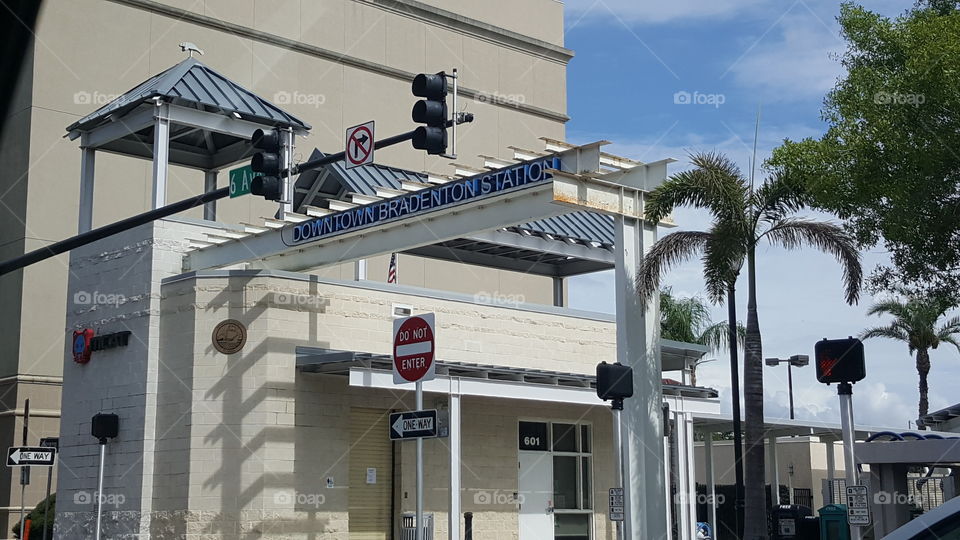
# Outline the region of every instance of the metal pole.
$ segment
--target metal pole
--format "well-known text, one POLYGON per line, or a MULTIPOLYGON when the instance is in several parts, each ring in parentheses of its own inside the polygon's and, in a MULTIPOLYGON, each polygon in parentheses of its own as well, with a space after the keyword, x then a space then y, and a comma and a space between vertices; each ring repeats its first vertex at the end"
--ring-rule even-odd
MULTIPOLYGON (((26 477, 23 469, 21 467, 21 476, 20 480, 21 486, 20 524, 20 538, 24 538, 25 512, 25 481, 26 477)), ((24 407, 24 419, 22 435, 22 445, 26 447, 28 438, 29 410, 29 398, 25 400, 24 407)))
MULTIPOLYGON (((615 400, 612 410, 614 422, 614 440, 615 486, 623 488, 623 456, 621 450, 622 439, 621 420, 622 400, 615 400), (617 401, 620 401, 620 408, 617 407, 617 401)), ((623 533, 623 521, 615 521, 616 540, 624 540, 623 533)))
POLYGON ((794 402, 792 380, 792 362, 788 362, 788 383, 789 405, 789 411, 791 420, 795 419, 794 408, 794 402))
MULTIPOLYGON (((844 455, 846 479, 846 486, 858 485, 858 476, 856 470, 854 447, 854 428, 852 398, 852 385, 848 383, 838 383, 838 394, 840 403, 841 425, 844 447, 844 455)), ((858 526, 850 526, 851 540, 862 540, 862 529, 858 526)))
MULTIPOLYGON (((424 540, 423 535, 424 530, 423 525, 423 440, 421 436, 416 439, 416 523, 415 521, 416 532, 415 536, 416 540, 424 540)), ((416 381, 416 403, 415 410, 423 410, 422 381, 416 381)))
POLYGON ((49 499, 51 491, 51 487, 53 467, 49 467, 48 470, 45 500, 42 540, 47 540, 47 527, 48 519, 49 503, 49 499))
POLYGON ((106 439, 100 439, 100 460, 98 478, 98 486, 96 495, 97 499, 96 510, 96 520, 95 539, 100 540, 101 536, 101 526, 102 512, 104 471, 106 439))

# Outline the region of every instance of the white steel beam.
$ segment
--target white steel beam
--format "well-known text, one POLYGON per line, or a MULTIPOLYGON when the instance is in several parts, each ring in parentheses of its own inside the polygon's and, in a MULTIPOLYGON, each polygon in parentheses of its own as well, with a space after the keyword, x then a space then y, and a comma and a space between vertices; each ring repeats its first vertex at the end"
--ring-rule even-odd
POLYGON ((158 102, 156 108, 158 113, 155 119, 153 151, 152 209, 156 209, 166 205, 166 192, 168 172, 169 152, 169 139, 170 123, 167 112, 170 105, 158 102))
POLYGON ((87 136, 83 135, 81 141, 81 172, 80 179, 79 212, 78 233, 88 232, 92 229, 93 217, 94 191, 95 171, 95 158, 96 152, 95 148, 86 145, 87 136))
POLYGON ((142 106, 133 112, 114 121, 101 125, 82 135, 86 139, 85 146, 92 148, 97 148, 113 141, 124 137, 132 133, 138 132, 152 125, 157 112, 154 103, 142 106))
MULTIPOLYGON (((289 246, 284 241, 291 233, 291 226, 282 228, 245 239, 191 252, 184 256, 184 271, 192 271, 223 266, 248 261, 251 268, 259 268, 298 271, 336 263, 348 262, 381 254, 406 250, 473 235, 529 221, 567 213, 573 210, 553 203, 551 180, 543 180, 492 195, 479 197, 400 218, 379 221, 365 227, 350 229, 327 236, 321 240, 289 246)), ((599 142, 559 153, 561 169, 570 173, 589 173, 599 170, 599 142)))

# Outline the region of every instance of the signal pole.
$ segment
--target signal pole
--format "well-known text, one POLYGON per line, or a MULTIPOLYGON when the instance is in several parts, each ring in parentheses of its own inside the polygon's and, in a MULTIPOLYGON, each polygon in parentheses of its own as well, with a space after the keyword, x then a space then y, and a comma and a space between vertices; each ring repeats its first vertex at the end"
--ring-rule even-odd
MULTIPOLYGON (((852 486, 860 484, 856 467, 854 445, 854 422, 852 398, 852 385, 846 381, 838 384, 838 395, 840 403, 841 426, 844 450, 844 455, 846 479, 846 486, 852 486)), ((851 540, 862 540, 862 528, 858 526, 850 526, 851 540)))

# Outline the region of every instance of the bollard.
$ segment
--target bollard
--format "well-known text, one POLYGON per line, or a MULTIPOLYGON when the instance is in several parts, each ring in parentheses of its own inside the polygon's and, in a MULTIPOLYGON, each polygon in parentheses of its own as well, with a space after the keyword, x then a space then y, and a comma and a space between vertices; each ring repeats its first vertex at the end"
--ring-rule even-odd
POLYGON ((465 528, 465 540, 473 540, 472 530, 473 512, 464 512, 465 528))

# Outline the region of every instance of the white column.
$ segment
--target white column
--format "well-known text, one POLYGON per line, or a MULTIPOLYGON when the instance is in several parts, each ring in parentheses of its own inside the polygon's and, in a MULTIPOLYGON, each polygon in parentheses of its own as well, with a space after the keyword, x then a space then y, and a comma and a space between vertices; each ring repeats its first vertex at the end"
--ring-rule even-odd
POLYGON ((166 193, 168 173, 169 151, 169 108, 167 104, 158 102, 155 110, 157 115, 155 119, 153 155, 152 209, 160 208, 166 204, 166 193))
POLYGON ((79 210, 78 233, 88 232, 92 229, 94 197, 95 161, 95 149, 83 145, 87 138, 85 134, 81 140, 81 166, 79 200, 79 210))
POLYGON ((776 435, 768 435, 767 440, 767 446, 768 480, 770 484, 771 501, 774 506, 780 504, 779 499, 779 481, 777 455, 776 435))
POLYGON ((688 487, 688 478, 687 457, 688 453, 685 415, 680 412, 671 411, 675 424, 676 465, 677 489, 677 501, 667 501, 668 506, 673 502, 678 502, 674 506, 678 512, 677 520, 679 533, 678 540, 690 540, 690 532, 686 526, 689 522, 689 505, 691 497, 688 487))
MULTIPOLYGON (((217 189, 217 182, 218 170, 210 170, 205 171, 204 182, 204 192, 210 192, 217 189)), ((217 201, 212 201, 204 205, 203 214, 204 219, 208 221, 216 221, 216 213, 217 201)))
POLYGON ((713 457, 712 432, 706 432, 704 435, 704 454, 706 493, 708 500, 708 514, 707 519, 713 532, 713 540, 719 540, 719 533, 717 525, 716 510, 716 496, 713 457))
POLYGON ((689 512, 689 518, 687 522, 690 538, 694 538, 697 519, 696 509, 697 507, 696 472, 696 463, 695 458, 693 417, 692 413, 684 413, 683 415, 686 428, 686 450, 687 484, 687 488, 691 494, 688 502, 689 512))
POLYGON ((459 378, 451 377, 450 381, 449 402, 449 436, 448 441, 450 453, 450 505, 448 519, 449 540, 461 540, 461 524, 460 520, 461 506, 461 399, 459 378))
MULTIPOLYGON (((289 173, 282 176, 282 200, 280 204, 280 218, 287 214, 293 213, 293 207, 294 189, 292 176, 289 173)), ((281 137, 285 138, 284 143, 281 150, 283 167, 288 171, 292 167, 294 162, 295 138, 292 128, 285 128, 281 130, 281 137)))
POLYGON ((665 494, 664 451, 660 352, 656 342, 659 319, 657 294, 646 309, 638 300, 635 285, 635 277, 642 257, 656 239, 656 227, 633 218, 615 216, 616 240, 616 265, 615 272, 617 325, 616 330, 618 361, 633 368, 634 396, 625 400, 622 418, 625 502, 625 538, 643 538, 647 540, 660 540, 667 537, 668 532, 665 494))
POLYGON ((360 259, 355 262, 355 281, 367 280, 367 259, 360 259))
POLYGON ((832 439, 825 442, 826 448, 826 455, 827 477, 829 492, 824 494, 824 504, 837 503, 833 498, 834 485, 836 473, 835 458, 835 443, 832 439))

